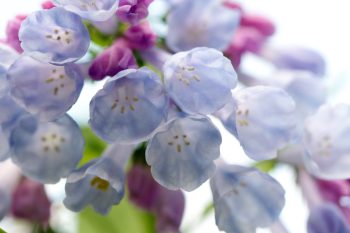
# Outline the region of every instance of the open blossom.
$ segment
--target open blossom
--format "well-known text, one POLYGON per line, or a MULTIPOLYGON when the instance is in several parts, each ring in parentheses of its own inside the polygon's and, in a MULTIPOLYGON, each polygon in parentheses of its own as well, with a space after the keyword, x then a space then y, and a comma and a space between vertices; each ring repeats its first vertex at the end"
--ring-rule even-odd
POLYGON ((82 88, 84 79, 77 65, 73 64, 68 64, 64 66, 57 66, 41 62, 38 61, 27 56, 23 56, 15 61, 8 71, 8 77, 11 95, 13 96, 17 103, 29 112, 43 120, 51 120, 57 118, 62 115, 75 103, 79 96, 82 88))
POLYGON ((147 17, 148 13, 148 8, 149 4, 154 0, 120 0, 119 5, 119 9, 118 7, 117 14, 118 16, 121 21, 126 22, 132 25, 136 25, 137 24, 143 19, 147 17))
POLYGON ((101 80, 109 76, 114 76, 119 72, 131 68, 137 68, 136 60, 133 54, 131 49, 127 46, 126 42, 122 40, 117 40, 113 45, 105 50, 100 54, 94 60, 89 68, 89 76, 94 80, 101 80))
POLYGON ((139 142, 148 138, 161 123, 165 118, 167 103, 167 98, 159 77, 156 73, 145 67, 137 70, 133 69, 124 70, 108 80, 104 86, 92 99, 90 103, 90 124, 95 133, 104 139, 110 142, 122 142, 126 143, 135 142, 139 142))
POLYGON ((68 115, 65 115, 55 121, 47 122, 40 122, 32 116, 25 116, 21 118, 12 131, 10 137, 10 144, 12 149, 11 154, 12 160, 19 166, 24 174, 31 178, 44 183, 56 183, 62 178, 66 176, 75 168, 82 157, 84 142, 81 132, 78 126, 68 115))
POLYGON ((175 119, 169 122, 161 128, 157 130, 157 133, 153 136, 148 145, 146 152, 146 161, 151 167, 151 172, 156 181, 165 187, 172 190, 181 189, 188 191, 192 191, 211 177, 215 171, 215 166, 213 161, 219 157, 220 152, 221 136, 218 130, 208 118, 203 117, 188 116, 188 117, 175 119))
POLYGON ((84 0, 85 1, 79 0, 53 0, 53 3, 57 6, 63 7, 64 9, 75 13, 81 17, 88 20, 95 21, 105 21, 109 19, 116 12, 119 2, 119 0, 95 0, 91 1, 91 0, 88 1, 84 0))
POLYGON ((19 33, 19 38, 21 42, 21 46, 25 52, 34 58, 42 61, 61 65, 70 62, 74 62, 86 54, 90 41, 88 32, 79 16, 63 9, 55 7, 51 9, 38 11, 31 14, 23 21, 19 33))
POLYGON ((213 195, 216 223, 219 229, 228 233, 238 233, 255 232, 255 228, 260 227, 266 227, 272 224, 278 217, 285 203, 285 191, 278 182, 268 175, 263 173, 256 169, 233 165, 219 165, 216 174, 210 181, 211 188, 213 195))
POLYGON ((210 48, 200 47, 184 52, 177 53, 169 58, 163 66, 165 88, 170 96, 179 107, 185 112, 193 114, 210 114, 222 108, 231 97, 231 90, 236 86, 237 76, 230 62, 220 51, 210 48))
POLYGON ((169 48, 176 52, 183 51, 202 46, 209 47, 220 50, 226 49, 230 42, 235 30, 238 26, 239 22, 239 15, 238 11, 227 8, 220 3, 220 1, 212 0, 198 0, 194 1, 184 1, 177 5, 171 10, 167 19, 169 26, 166 41, 169 48), (218 17, 218 12, 220 12, 220 17, 218 17))

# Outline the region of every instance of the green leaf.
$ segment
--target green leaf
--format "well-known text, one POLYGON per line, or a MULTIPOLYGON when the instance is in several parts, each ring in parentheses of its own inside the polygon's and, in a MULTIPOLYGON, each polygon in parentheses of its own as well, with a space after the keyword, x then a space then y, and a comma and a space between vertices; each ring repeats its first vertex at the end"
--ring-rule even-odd
POLYGON ((7 233, 7 232, 0 228, 0 233, 7 233))
POLYGON ((85 149, 83 157, 81 161, 80 160, 80 165, 82 165, 90 161, 91 160, 101 156, 101 155, 106 147, 107 144, 104 141, 94 134, 90 127, 86 126, 81 128, 82 132, 85 142, 85 149))
POLYGON ((128 202, 127 198, 124 198, 122 202, 118 205, 113 207, 109 214, 107 216, 103 216, 97 213, 90 207, 86 209, 79 214, 79 233, 97 233, 101 232, 106 233, 126 233, 124 232, 133 233, 155 233, 155 218, 150 214, 139 209, 132 204, 128 202))
POLYGON ((277 164, 277 160, 275 159, 271 159, 273 160, 268 160, 255 163, 254 166, 256 168, 262 171, 263 172, 269 172, 275 168, 277 164))

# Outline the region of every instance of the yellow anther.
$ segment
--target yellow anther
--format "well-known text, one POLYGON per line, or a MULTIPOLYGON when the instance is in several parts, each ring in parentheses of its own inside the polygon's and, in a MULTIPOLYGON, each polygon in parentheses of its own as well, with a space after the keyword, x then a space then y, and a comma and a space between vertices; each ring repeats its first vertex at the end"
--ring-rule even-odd
POLYGON ((90 185, 93 187, 94 187, 99 190, 105 192, 109 189, 110 183, 108 181, 96 176, 90 181, 90 185))

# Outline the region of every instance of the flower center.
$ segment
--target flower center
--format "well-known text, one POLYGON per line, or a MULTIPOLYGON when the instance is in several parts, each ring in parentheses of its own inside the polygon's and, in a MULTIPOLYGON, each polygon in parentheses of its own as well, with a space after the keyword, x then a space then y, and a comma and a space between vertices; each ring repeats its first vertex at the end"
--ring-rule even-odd
POLYGON ((61 150, 60 147, 62 143, 65 143, 66 139, 63 137, 59 136, 55 133, 50 133, 52 134, 48 134, 41 137, 41 140, 43 144, 42 148, 44 152, 48 152, 53 151, 57 153, 60 153, 61 150))
POLYGON ((189 146, 190 144, 190 142, 188 136, 185 134, 181 135, 175 135, 172 140, 171 139, 168 143, 169 146, 175 146, 177 152, 180 153, 182 152, 182 148, 185 146, 189 146))
POLYGON ((179 67, 177 70, 175 75, 177 79, 178 80, 183 83, 187 86, 189 86, 192 80, 193 81, 200 82, 200 77, 196 74, 194 73, 195 69, 195 67, 187 65, 183 66, 179 66, 179 67))
POLYGON ((56 69, 52 69, 51 72, 51 76, 46 79, 45 82, 47 84, 53 85, 53 93, 55 96, 58 95, 60 89, 64 88, 65 86, 65 81, 66 77, 65 73, 61 72, 60 72, 56 69))
POLYGON ((249 124, 248 118, 250 111, 249 113, 249 109, 241 106, 240 105, 236 111, 236 116, 237 120, 236 121, 240 127, 241 126, 244 127, 244 126, 248 126, 249 124))
POLYGON ((99 190, 105 192, 107 191, 110 185, 110 183, 108 181, 96 176, 90 181, 90 185, 93 187, 94 187, 99 190))
POLYGON ((72 38, 71 34, 73 34, 67 29, 61 29, 55 28, 57 29, 54 29, 52 34, 47 34, 46 37, 47 39, 68 44, 70 44, 72 42, 72 38))
POLYGON ((116 110, 114 109, 119 108, 119 112, 122 114, 124 114, 128 108, 131 111, 135 111, 135 105, 139 100, 139 98, 131 93, 131 91, 129 91, 123 88, 124 89, 119 89, 117 92, 117 96, 114 100, 111 106, 111 110, 116 110))

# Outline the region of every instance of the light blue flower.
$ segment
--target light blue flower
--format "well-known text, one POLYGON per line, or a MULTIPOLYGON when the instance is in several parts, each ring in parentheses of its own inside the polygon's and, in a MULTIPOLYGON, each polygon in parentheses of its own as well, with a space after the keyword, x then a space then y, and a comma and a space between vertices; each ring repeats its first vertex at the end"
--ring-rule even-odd
POLYGON ((295 132, 296 119, 295 114, 295 103, 291 97, 286 92, 279 88, 264 86, 254 86, 237 91, 234 95, 234 99, 236 104, 235 111, 235 117, 237 137, 246 154, 251 158, 255 160, 265 160, 274 158, 278 149, 280 149, 290 143, 295 132))
POLYGON ((223 108, 213 114, 214 116, 218 118, 227 130, 233 135, 237 137, 236 120, 236 111, 237 107, 234 99, 232 97, 224 106, 223 108))
POLYGON ((107 214, 112 206, 118 204, 124 196, 124 186, 125 178, 124 169, 128 159, 132 153, 134 147, 131 145, 126 145, 114 144, 110 147, 109 147, 102 157, 89 163, 78 169, 69 175, 67 181, 65 188, 66 192, 66 197, 63 204, 68 208, 76 212, 80 211, 88 205, 91 205, 98 212, 102 214, 107 214))
POLYGON ((6 191, 2 189, 0 189, 0 220, 1 220, 9 213, 11 204, 11 198, 9 192, 6 191))
POLYGON ((186 0, 188 1, 183 1, 171 10, 167 19, 168 25, 168 31, 166 39, 167 46, 176 52, 178 52, 202 46, 209 47, 223 51, 227 48, 233 37, 235 31, 239 24, 240 18, 239 12, 225 7, 220 1, 214 0, 186 0))
POLYGON ((79 16, 63 9, 55 7, 51 9, 38 11, 31 14, 23 21, 19 33, 19 38, 21 42, 21 46, 25 52, 34 58, 42 61, 60 65, 66 63, 73 62, 84 56, 88 49, 90 42, 90 40, 88 32, 79 16))
POLYGON ((137 70, 133 69, 124 70, 120 72, 115 76, 107 81, 104 87, 92 99, 90 105, 90 124, 92 128, 99 136, 108 141, 112 142, 116 141, 121 142, 133 142, 145 140, 160 124, 164 118, 166 113, 167 101, 160 79, 157 74, 147 68, 142 68, 137 70))
POLYGON ((209 48, 202 47, 200 48, 196 48, 189 51, 178 53, 174 55, 165 63, 163 68, 164 72, 164 81, 166 90, 171 97, 182 110, 188 113, 210 114, 218 110, 224 106, 232 96, 230 91, 235 87, 237 80, 237 76, 230 61, 219 51, 209 48))
POLYGON ((216 223, 219 229, 228 233, 250 233, 255 232, 255 228, 260 227, 266 227, 273 223, 278 217, 285 203, 284 190, 278 182, 268 175, 256 169, 233 165, 219 165, 214 177, 210 181, 211 188, 213 195, 216 223))
POLYGON ((60 118, 51 122, 40 122, 35 118, 31 116, 26 116, 21 118, 12 131, 10 136, 11 156, 12 160, 20 167, 23 173, 29 177, 44 183, 56 183, 62 178, 66 176, 75 168, 82 157, 84 146, 84 141, 80 130, 78 126, 68 115, 65 115, 60 118))
MULTIPOLYGON (((19 57, 19 55, 15 50, 8 46, 4 44, 0 43, 0 68, 7 70, 12 63, 19 57)), ((1 85, 0 87, 1 89, 1 85)))
POLYGON ((7 78, 7 73, 5 69, 6 68, 4 68, 0 66, 0 98, 7 94, 9 90, 9 86, 7 78))
POLYGON ((175 119, 162 126, 149 142, 146 152, 146 161, 151 167, 152 174, 156 181, 168 189, 183 189, 187 191, 192 191, 212 176, 215 171, 215 165, 212 161, 219 157, 220 151, 221 137, 220 133, 208 118, 204 117, 187 116, 189 117, 175 119))
POLYGON ((68 64, 64 66, 57 66, 46 63, 42 63, 27 56, 22 56, 9 68, 8 73, 11 94, 19 105, 26 109, 27 111, 41 119, 47 121, 55 119, 62 115, 75 103, 79 96, 84 82, 84 78, 81 73, 77 65, 73 64, 68 64))
POLYGON ((339 104, 334 106, 328 105, 324 105, 313 115, 306 119, 304 127, 304 137, 303 141, 306 152, 304 155, 304 162, 309 171, 313 174, 322 178, 333 179, 344 179, 350 177, 350 168, 349 170, 350 162, 350 145, 349 141, 350 135, 350 106, 343 104, 339 104))
POLYGON ((106 21, 115 14, 119 4, 119 0, 53 0, 53 3, 57 6, 63 7, 65 10, 73 12, 85 19, 93 21, 106 21))

